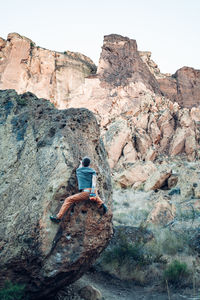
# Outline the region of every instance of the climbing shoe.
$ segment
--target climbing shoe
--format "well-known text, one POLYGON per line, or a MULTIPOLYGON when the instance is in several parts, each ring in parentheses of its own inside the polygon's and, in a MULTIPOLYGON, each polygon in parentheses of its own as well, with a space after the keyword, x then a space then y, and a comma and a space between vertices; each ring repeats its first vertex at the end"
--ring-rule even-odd
POLYGON ((62 220, 60 219, 55 216, 50 216, 50 220, 53 222, 58 223, 62 220))
POLYGON ((105 214, 108 210, 107 206, 103 203, 101 206, 103 209, 103 214, 105 214))
POLYGON ((89 198, 91 200, 95 201, 96 199, 96 194, 94 193, 90 193, 89 198))

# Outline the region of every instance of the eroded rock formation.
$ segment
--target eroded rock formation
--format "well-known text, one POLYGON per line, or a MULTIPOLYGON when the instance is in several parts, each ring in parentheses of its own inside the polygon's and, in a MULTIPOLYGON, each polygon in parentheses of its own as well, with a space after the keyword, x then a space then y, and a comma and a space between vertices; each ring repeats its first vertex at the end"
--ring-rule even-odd
POLYGON ((48 101, 41 99, 30 93, 19 95, 13 90, 0 91, 0 134, 1 138, 0 147, 0 215, 0 267, 1 271, 0 286, 8 279, 14 282, 25 283, 27 291, 31 293, 31 299, 43 298, 62 286, 71 283, 80 277, 91 265, 106 246, 112 233, 111 218, 111 211, 104 216, 94 203, 87 201, 74 206, 67 213, 60 224, 54 224, 49 220, 49 216, 58 211, 65 197, 77 191, 75 172, 80 158, 87 154, 91 155, 93 166, 98 172, 98 184, 100 195, 110 208, 111 202, 111 186, 109 169, 103 144, 100 138, 100 132, 94 115, 86 109, 71 109, 59 111, 48 101))
POLYGON ((146 64, 143 62, 137 49, 137 45, 136 41, 116 34, 110 34, 112 35, 105 36, 98 68, 97 72, 101 82, 102 82, 102 86, 109 88, 121 86, 122 87, 127 86, 131 82, 141 82, 150 89, 159 94, 160 93, 159 86, 155 78, 149 70, 146 64))
POLYGON ((149 89, 158 94, 162 94, 172 101, 178 102, 180 106, 190 108, 200 106, 200 71, 189 67, 184 67, 180 69, 173 75, 161 73, 157 65, 151 58, 151 52, 145 51, 138 51, 136 41, 119 35, 113 34, 105 36, 98 68, 98 71, 92 60, 82 54, 66 51, 63 53, 52 51, 36 46, 33 41, 16 33, 10 33, 6 41, 0 37, 0 89, 8 89, 12 88, 21 93, 29 91, 40 97, 47 99, 54 103, 57 107, 62 109, 67 107, 67 100, 70 93, 75 91, 85 80, 89 76, 96 74, 96 70, 101 82, 101 86, 110 89, 113 87, 124 87, 131 83, 141 82, 149 89))
POLYGON ((199 157, 199 126, 200 116, 198 108, 189 109, 180 107, 179 104, 168 99, 155 92, 156 86, 152 85, 152 75, 147 67, 145 63, 141 63, 135 42, 119 36, 112 35, 105 38, 97 76, 87 78, 84 84, 80 86, 77 90, 70 94, 67 102, 70 107, 87 107, 95 113, 101 126, 101 130, 107 152, 110 165, 115 172, 117 181, 122 186, 137 186, 147 180, 148 176, 154 171, 154 165, 146 162, 153 161, 158 157, 164 155, 168 156, 185 155, 189 160, 193 160, 199 157), (123 74, 120 84, 120 76, 117 80, 116 78, 120 71, 120 66, 123 74), (131 67, 136 60, 136 56, 138 60, 135 69, 131 67), (129 65, 129 78, 125 71, 128 67, 129 65), (137 66, 142 66, 142 72, 138 71, 137 66), (127 55, 130 50, 131 56, 127 55), (119 62, 118 68, 117 61, 119 62))
POLYGON ((170 99, 179 103, 181 107, 188 107, 186 108, 199 107, 200 105, 200 70, 197 70, 193 68, 188 67, 184 67, 180 69, 173 75, 158 79, 159 85, 160 85, 160 89, 166 97, 170 99))
POLYGON ((83 82, 85 77, 96 72, 96 67, 90 59, 82 54, 68 51, 61 53, 38 47, 31 40, 16 33, 12 33, 8 35, 7 41, 0 38, 0 89, 14 89, 19 93, 23 93, 28 91, 33 93, 39 97, 47 99, 54 103, 58 107, 65 108, 62 103, 69 93, 78 87, 83 82))
POLYGON ((189 68, 182 68, 173 76, 161 74, 159 68, 151 59, 151 53, 138 51, 136 41, 122 36, 113 34, 105 36, 97 72, 95 74, 95 67, 89 59, 79 54, 70 53, 62 54, 35 47, 31 41, 16 34, 8 35, 8 41, 1 40, 1 52, 4 56, 1 62, 1 80, 0 87, 12 87, 19 91, 29 90, 52 101, 57 107, 62 108, 74 107, 78 108, 85 107, 94 112, 101 127, 101 132, 107 152, 110 166, 113 170, 118 181, 123 187, 125 182, 130 186, 137 186, 147 180, 150 173, 156 169, 152 163, 161 155, 167 156, 186 155, 186 159, 193 160, 200 157, 199 149, 200 133, 199 123, 200 121, 199 94, 199 71, 189 68), (137 176, 132 172, 137 168, 137 176), (17 72, 18 77, 11 77, 17 72), (181 106, 193 107, 189 109, 181 106))

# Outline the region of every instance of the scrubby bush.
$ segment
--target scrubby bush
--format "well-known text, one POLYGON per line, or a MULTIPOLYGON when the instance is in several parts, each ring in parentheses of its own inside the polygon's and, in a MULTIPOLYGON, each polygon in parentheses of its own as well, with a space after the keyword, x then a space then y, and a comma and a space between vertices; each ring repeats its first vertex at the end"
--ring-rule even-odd
POLYGON ((186 263, 183 263, 177 260, 176 260, 169 264, 168 266, 164 272, 164 279, 168 281, 170 283, 176 285, 182 285, 182 281, 184 281, 189 274, 189 271, 187 266, 186 263))
POLYGON ((0 290, 0 299, 3 300, 18 300, 25 299, 25 285, 15 284, 14 284, 8 280, 5 284, 4 288, 0 290))
POLYGON ((105 271, 122 279, 134 280, 136 282, 141 285, 145 284, 146 276, 146 266, 152 264, 152 256, 146 250, 144 245, 146 245, 142 239, 138 238, 134 243, 129 241, 127 234, 122 230, 118 232, 117 239, 117 243, 111 244, 103 253, 99 261, 98 266, 101 270, 105 271))
POLYGON ((127 263, 129 263, 133 265, 143 264, 147 264, 148 262, 148 257, 145 257, 144 253, 143 252, 143 248, 141 244, 137 244, 133 245, 127 242, 123 242, 118 245, 114 246, 112 249, 105 252, 103 259, 105 263, 113 263, 119 266, 121 266, 127 263))

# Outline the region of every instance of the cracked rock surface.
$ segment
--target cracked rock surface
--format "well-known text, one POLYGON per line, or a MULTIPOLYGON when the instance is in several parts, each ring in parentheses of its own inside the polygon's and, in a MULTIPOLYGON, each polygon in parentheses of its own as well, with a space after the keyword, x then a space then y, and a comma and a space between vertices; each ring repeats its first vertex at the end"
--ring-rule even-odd
POLYGON ((48 296, 61 287, 65 286, 78 279, 91 265, 106 246, 112 234, 111 214, 110 209, 106 215, 93 203, 86 201, 71 207, 64 217, 61 223, 55 224, 48 219, 50 215, 57 213, 64 199, 68 196, 78 191, 75 174, 80 158, 86 155, 91 156, 93 166, 97 172, 98 189, 101 197, 110 208, 111 204, 111 192, 110 173, 103 144, 100 138, 100 132, 94 115, 87 109, 71 109, 59 111, 48 101, 41 99, 30 93, 19 95, 13 90, 0 91, 0 163, 1 167, 0 174, 0 266, 1 270, 0 287, 8 279, 14 282, 25 283, 31 299, 48 296))

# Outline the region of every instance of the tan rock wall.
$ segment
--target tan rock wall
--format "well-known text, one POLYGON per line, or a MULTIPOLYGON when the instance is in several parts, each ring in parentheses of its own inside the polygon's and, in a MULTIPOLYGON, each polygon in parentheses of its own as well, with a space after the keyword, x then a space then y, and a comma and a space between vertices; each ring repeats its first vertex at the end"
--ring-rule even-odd
POLYGON ((30 40, 15 33, 8 35, 7 41, 1 39, 0 46, 0 89, 15 89, 18 93, 22 93, 29 91, 41 98, 47 99, 54 103, 59 108, 66 108, 67 106, 66 99, 69 93, 79 87, 84 82, 84 78, 89 75, 96 72, 96 67, 92 61, 84 55, 77 53, 73 53, 69 51, 62 53, 52 51, 38 47, 30 40))
MULTIPOLYGON (((136 41, 117 35, 105 36, 97 74, 86 76, 94 72, 95 68, 91 61, 83 55, 70 52, 58 53, 37 47, 29 40, 16 34, 10 34, 7 41, 0 40, 2 58, 0 64, 1 74, 0 88, 14 88, 21 92, 30 90, 40 97, 44 97, 51 100, 57 107, 62 108, 72 107, 78 108, 85 107, 94 112, 101 128, 101 135, 104 141, 110 165, 117 176, 135 164, 138 160, 146 162, 155 160, 162 155, 168 156, 185 155, 190 161, 200 157, 199 149, 200 131, 199 125, 200 117, 200 108, 184 109, 176 102, 170 100, 160 94, 160 84, 170 81, 168 97, 173 98, 177 91, 177 79, 184 75, 183 85, 187 82, 186 78, 191 70, 185 69, 177 73, 177 78, 159 74, 159 69, 151 60, 151 54, 147 52, 138 52, 136 41)), ((197 77, 198 72, 192 72, 197 77)))

